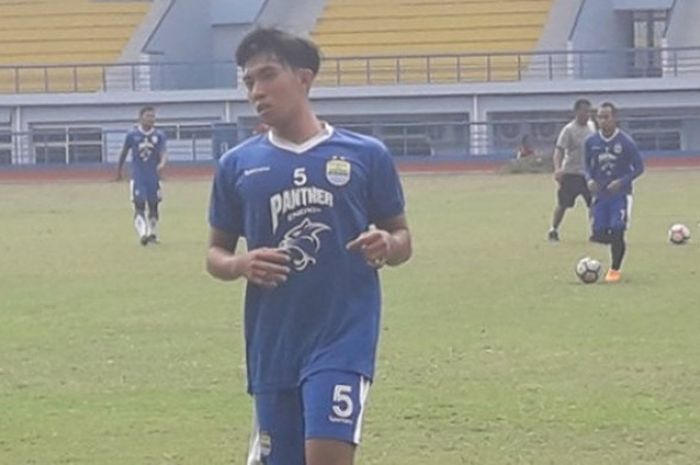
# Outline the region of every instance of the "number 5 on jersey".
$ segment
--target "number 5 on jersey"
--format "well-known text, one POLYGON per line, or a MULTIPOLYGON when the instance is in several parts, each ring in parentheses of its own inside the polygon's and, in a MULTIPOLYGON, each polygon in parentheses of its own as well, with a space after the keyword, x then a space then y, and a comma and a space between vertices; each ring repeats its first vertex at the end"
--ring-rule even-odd
POLYGON ((307 182, 306 168, 304 167, 300 167, 302 168, 297 168, 294 170, 293 181, 294 185, 297 186, 302 186, 306 184, 307 182))

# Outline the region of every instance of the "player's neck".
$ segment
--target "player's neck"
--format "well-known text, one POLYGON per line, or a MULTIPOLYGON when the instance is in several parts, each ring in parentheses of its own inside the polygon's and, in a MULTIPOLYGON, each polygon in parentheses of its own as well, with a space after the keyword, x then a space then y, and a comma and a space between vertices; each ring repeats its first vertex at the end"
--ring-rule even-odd
POLYGON ((601 131, 600 131, 603 137, 607 139, 610 139, 616 134, 617 128, 613 128, 612 130, 608 131, 601 129, 601 131))
POLYGON ((276 126, 272 128, 274 135, 281 139, 300 145, 316 136, 324 130, 323 124, 318 119, 314 113, 309 108, 296 115, 296 117, 283 126, 276 126))

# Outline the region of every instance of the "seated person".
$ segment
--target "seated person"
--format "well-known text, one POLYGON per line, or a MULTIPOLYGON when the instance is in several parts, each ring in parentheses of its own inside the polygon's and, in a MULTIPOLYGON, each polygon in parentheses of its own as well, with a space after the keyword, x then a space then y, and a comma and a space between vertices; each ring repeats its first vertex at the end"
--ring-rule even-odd
POLYGON ((535 149, 531 146, 529 135, 524 135, 522 138, 516 154, 516 159, 521 159, 534 156, 536 153, 535 149))

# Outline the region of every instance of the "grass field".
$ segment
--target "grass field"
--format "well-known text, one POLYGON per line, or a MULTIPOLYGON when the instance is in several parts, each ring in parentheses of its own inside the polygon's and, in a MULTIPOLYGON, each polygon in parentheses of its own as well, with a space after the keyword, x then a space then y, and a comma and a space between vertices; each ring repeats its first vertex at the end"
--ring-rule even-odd
MULTIPOLYGON (((488 175, 416 176, 404 179, 416 252, 408 266, 383 271, 385 306, 377 385, 372 390, 358 465, 503 465, 514 464, 635 465, 650 464, 697 465, 700 461, 700 230, 700 171, 648 172, 638 183, 623 282, 617 285, 579 285, 572 270, 579 256, 591 255, 609 264, 608 249, 588 243, 584 209, 580 205, 566 216, 558 245, 544 241, 554 200, 553 181, 545 175, 508 176, 488 175), (667 244, 666 230, 673 221, 689 224, 695 237, 687 247, 667 244)), ((0 185, 0 465, 242 465, 250 420, 250 403, 244 391, 241 348, 241 285, 214 281, 204 271, 208 182, 172 181, 166 185, 161 245, 141 248, 132 229, 126 184, 0 185)))

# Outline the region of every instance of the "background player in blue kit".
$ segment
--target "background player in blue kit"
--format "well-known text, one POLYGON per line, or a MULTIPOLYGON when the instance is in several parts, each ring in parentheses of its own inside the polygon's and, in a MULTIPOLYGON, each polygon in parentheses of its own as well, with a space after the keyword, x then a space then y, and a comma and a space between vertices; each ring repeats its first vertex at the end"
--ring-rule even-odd
POLYGON ((597 115, 599 131, 587 139, 585 145, 585 165, 588 187, 595 197, 592 208, 592 241, 610 245, 612 262, 605 278, 606 282, 618 282, 621 278, 620 270, 626 247, 624 235, 629 220, 632 202, 632 182, 644 172, 644 166, 636 145, 630 136, 617 128, 617 110, 614 104, 607 102, 600 105, 597 115))
POLYGON ((131 198, 135 208, 134 225, 142 245, 146 245, 150 242, 157 242, 157 230, 159 215, 158 207, 161 200, 160 179, 160 173, 167 161, 166 148, 166 137, 164 133, 154 127, 155 121, 155 109, 149 105, 141 109, 139 113, 139 125, 127 133, 119 159, 116 180, 122 180, 123 166, 128 154, 131 153, 132 174, 131 189, 131 198), (146 206, 148 206, 148 218, 146 218, 146 206))
POLYGON ((320 53, 312 42, 274 29, 257 29, 245 37, 236 53, 250 101, 269 131, 250 138, 221 157, 214 179, 209 213, 210 243, 207 259, 208 272, 222 280, 246 279, 245 326, 248 391, 253 395, 258 424, 247 463, 273 465, 352 465, 359 438, 366 398, 374 370, 380 315, 380 289, 377 268, 399 265, 411 257, 411 238, 405 217, 402 188, 391 157, 384 145, 376 139, 333 127, 317 118, 307 97, 320 64, 320 53), (239 237, 246 237, 247 252, 235 252, 239 237))

